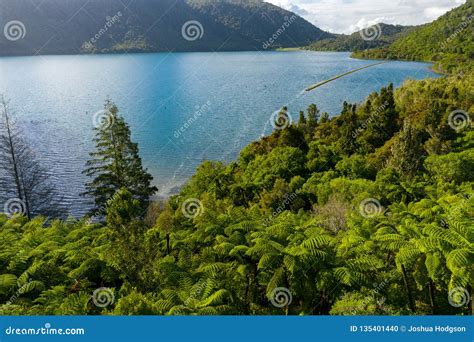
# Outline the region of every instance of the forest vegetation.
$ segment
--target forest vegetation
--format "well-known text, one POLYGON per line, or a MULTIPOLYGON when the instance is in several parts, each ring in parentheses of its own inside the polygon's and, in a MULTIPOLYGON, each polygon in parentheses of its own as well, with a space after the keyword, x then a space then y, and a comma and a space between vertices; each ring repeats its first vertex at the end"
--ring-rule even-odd
POLYGON ((380 23, 348 35, 343 34, 319 40, 314 42, 307 47, 308 50, 317 51, 348 51, 355 52, 370 49, 386 47, 398 39, 416 28, 415 26, 392 25, 383 23, 380 23))
POLYGON ((180 193, 163 205, 151 204, 145 213, 149 195, 157 190, 150 186, 150 177, 141 166, 137 146, 131 142, 128 127, 114 105, 107 102, 105 108, 113 113, 116 124, 97 129, 97 151, 91 154, 89 191, 97 200, 98 216, 63 220, 38 216, 31 219, 18 215, 0 215, 0 313, 5 314, 113 314, 130 315, 153 314, 337 314, 469 314, 472 310, 472 302, 459 307, 450 305, 450 292, 463 288, 472 295, 474 246, 474 144, 471 115, 453 118, 453 114, 473 113, 473 76, 469 75, 408 82, 395 91, 391 85, 372 94, 361 104, 345 103, 339 116, 330 118, 313 104, 292 124, 284 107, 279 114, 280 129, 243 149, 238 160, 227 165, 210 161, 204 162, 180 193), (114 300, 106 307, 93 305, 92 295, 97 288, 107 288, 114 300), (287 290, 291 300, 280 306, 273 296, 282 288, 287 290), (93 173, 94 160, 101 165, 93 173), (120 136, 114 145, 111 136, 120 136))
POLYGON ((34 6, 30 0, 0 0, 0 18, 6 23, 13 18, 21 22, 24 35, 21 40, 10 41, 6 39, 0 39, 0 55, 15 55, 80 54, 164 52, 181 51, 246 51, 263 50, 272 48, 305 46, 320 39, 329 38, 333 35, 318 28, 296 14, 260 0, 135 0, 124 3, 116 0, 75 0, 71 1, 57 0, 43 0, 34 6), (278 32, 278 38, 267 46, 266 41, 278 32))
POLYGON ((435 62, 435 69, 447 73, 472 71, 474 63, 474 0, 467 0, 466 3, 450 11, 431 23, 423 25, 396 40, 390 46, 381 48, 365 50, 354 53, 354 57, 365 58, 391 59, 406 60, 417 60, 435 62))
MULTIPOLYGON (((95 210, 88 216, 78 219, 62 217, 62 213, 38 210, 39 215, 11 209, 0 215, 0 314, 6 315, 328 315, 473 314, 474 254, 474 74, 469 66, 471 40, 459 32, 451 41, 450 53, 443 54, 442 61, 457 61, 444 77, 419 81, 409 80, 396 90, 391 84, 371 94, 361 103, 344 103, 339 115, 332 118, 313 104, 293 118, 284 106, 275 118, 273 133, 246 146, 233 163, 205 161, 178 194, 161 203, 149 201, 156 189, 147 170, 143 168, 138 147, 131 139, 131 130, 112 101, 105 102, 104 111, 110 119, 95 130, 95 148, 84 171, 90 178, 85 194, 94 200, 95 210)), ((9 137, 8 105, 0 108, 0 157, 7 167, 0 169, 20 187, 0 188, 16 197, 24 194, 21 179, 35 179, 42 169, 33 156, 25 152, 23 162, 13 157, 12 151, 23 151, 27 143, 18 129, 15 142, 9 137), (36 165, 21 172, 14 170, 22 165, 36 165)), ((36 199, 49 185, 46 178, 40 177, 43 187, 30 190, 36 199)), ((433 30, 455 14, 451 13, 433 24, 433 30)), ((432 58, 429 48, 425 54, 416 54, 413 58, 432 58)), ((444 34, 450 38, 451 27, 444 34)))

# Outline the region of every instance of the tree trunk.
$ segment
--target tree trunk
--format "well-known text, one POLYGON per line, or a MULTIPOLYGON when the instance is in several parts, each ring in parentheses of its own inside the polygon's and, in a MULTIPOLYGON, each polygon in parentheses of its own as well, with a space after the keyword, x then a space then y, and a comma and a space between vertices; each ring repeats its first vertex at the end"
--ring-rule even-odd
POLYGON ((21 187, 23 191, 23 199, 24 201, 26 214, 27 218, 31 220, 32 216, 31 214, 30 203, 30 199, 26 190, 27 188, 24 181, 24 177, 21 177, 22 187, 21 187))
POLYGON ((409 287, 407 273, 405 268, 404 265, 401 265, 402 274, 403 278, 404 285, 406 292, 409 306, 411 311, 414 313, 416 312, 415 305, 413 299, 412 294, 409 287))
POLYGON ((23 195, 21 184, 20 172, 19 172, 16 154, 15 148, 15 144, 13 143, 12 130, 8 114, 7 106, 4 100, 2 100, 2 104, 4 113, 5 123, 9 148, 9 152, 11 159, 16 188, 18 199, 25 202, 26 212, 28 219, 32 219, 29 211, 29 205, 23 195))
POLYGON ((467 290, 469 295, 469 304, 468 302, 469 315, 474 315, 473 298, 473 294, 472 287, 469 283, 467 286, 467 290))
POLYGON ((170 255, 171 251, 170 244, 170 235, 168 232, 166 235, 166 241, 167 255, 170 255))
POLYGON ((251 301, 249 297, 250 297, 251 278, 251 274, 248 274, 246 278, 247 278, 247 281, 244 294, 244 302, 245 304, 244 309, 245 315, 249 315, 250 313, 250 305, 251 301))
POLYGON ((119 149, 117 145, 117 143, 115 133, 113 129, 111 129, 111 137, 114 153, 115 160, 114 161, 114 165, 119 183, 119 187, 122 187, 124 183, 123 184, 122 167, 122 153, 119 149))
POLYGON ((431 309, 433 315, 436 315, 437 311, 435 300, 435 285, 432 279, 430 277, 428 285, 431 309))

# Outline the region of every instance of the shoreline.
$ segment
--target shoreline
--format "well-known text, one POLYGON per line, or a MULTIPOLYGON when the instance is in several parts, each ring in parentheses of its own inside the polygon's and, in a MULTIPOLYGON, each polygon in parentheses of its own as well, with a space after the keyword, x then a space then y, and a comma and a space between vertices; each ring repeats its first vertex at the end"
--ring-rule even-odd
POLYGON ((34 57, 57 56, 91 56, 114 55, 129 55, 152 54, 158 54, 181 53, 224 53, 247 52, 280 52, 299 51, 303 51, 304 49, 297 47, 290 47, 286 48, 266 49, 257 49, 227 50, 221 50, 217 51, 209 50, 201 50, 185 51, 175 50, 139 51, 110 51, 106 52, 86 53, 87 52, 81 53, 80 51, 76 52, 66 53, 55 53, 33 54, 5 54, 7 55, 0 54, 0 58, 34 57))

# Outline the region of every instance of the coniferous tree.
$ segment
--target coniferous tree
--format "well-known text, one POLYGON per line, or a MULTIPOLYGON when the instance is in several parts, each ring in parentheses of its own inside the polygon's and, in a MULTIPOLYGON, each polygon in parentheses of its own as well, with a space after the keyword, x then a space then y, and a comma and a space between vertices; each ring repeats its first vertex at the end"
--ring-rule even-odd
POLYGON ((144 268, 147 263, 147 254, 144 247, 144 239, 146 227, 142 220, 143 212, 143 203, 129 192, 127 189, 123 188, 117 191, 113 198, 107 201, 106 210, 107 208, 106 222, 110 229, 107 237, 111 243, 106 254, 110 261, 124 276, 124 278, 134 283, 140 283, 140 270, 144 268))
POLYGON ((117 191, 123 188, 127 190, 132 194, 133 198, 139 201, 144 216, 151 197, 158 189, 151 185, 152 177, 142 165, 142 161, 139 155, 139 149, 137 144, 132 142, 130 128, 123 118, 119 114, 119 110, 115 104, 107 99, 104 108, 102 123, 95 128, 96 135, 94 141, 96 145, 96 150, 90 154, 91 158, 86 165, 86 170, 82 172, 93 178, 92 181, 86 184, 86 190, 82 195, 94 197, 95 207, 92 211, 93 214, 103 213, 106 207, 107 201, 112 198, 117 191))
POLYGON ((315 129, 318 123, 319 119, 320 112, 316 105, 314 104, 310 104, 307 110, 308 116, 308 120, 307 120, 309 128, 311 132, 315 129))
POLYGON ((325 123, 330 121, 329 113, 325 112, 321 115, 320 122, 321 123, 325 123))
POLYGON ((386 88, 382 88, 380 94, 375 97, 372 102, 369 100, 362 109, 362 113, 364 116, 364 120, 367 126, 360 138, 360 142, 366 152, 371 152, 380 147, 398 131, 398 113, 395 107, 395 103, 393 91, 393 84, 391 84, 386 88))
POLYGON ((342 122, 341 133, 341 138, 339 141, 339 149, 341 153, 348 155, 355 153, 357 149, 356 137, 353 135, 357 128, 357 124, 356 105, 352 105, 344 101, 343 110, 340 117, 342 122))
POLYGON ((405 121, 404 126, 398 134, 395 140, 395 142, 391 150, 392 156, 391 165, 400 172, 400 174, 405 175, 410 178, 414 176, 418 172, 422 170, 425 154, 422 143, 421 131, 417 129, 410 122, 405 121))
POLYGON ((305 115, 306 114, 302 111, 299 112, 299 117, 298 126, 303 126, 305 125, 307 121, 305 115))
POLYGON ((30 219, 35 216, 58 217, 63 216, 65 212, 63 205, 61 203, 62 198, 55 190, 50 180, 50 175, 44 167, 40 164, 21 131, 15 123, 14 119, 9 110, 7 102, 2 95, 0 98, 0 198, 1 210, 5 209, 10 214, 14 214, 11 211, 23 214, 30 219))

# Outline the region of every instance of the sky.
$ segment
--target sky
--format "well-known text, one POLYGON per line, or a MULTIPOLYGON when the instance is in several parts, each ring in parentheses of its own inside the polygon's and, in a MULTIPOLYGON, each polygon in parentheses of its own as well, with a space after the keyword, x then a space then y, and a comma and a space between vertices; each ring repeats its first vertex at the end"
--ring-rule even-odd
POLYGON ((321 29, 335 33, 344 33, 349 34, 364 28, 381 22, 389 24, 412 25, 417 25, 433 21, 437 18, 451 9, 465 3, 465 0, 265 0, 265 1, 279 6, 292 11, 303 17, 321 29))

